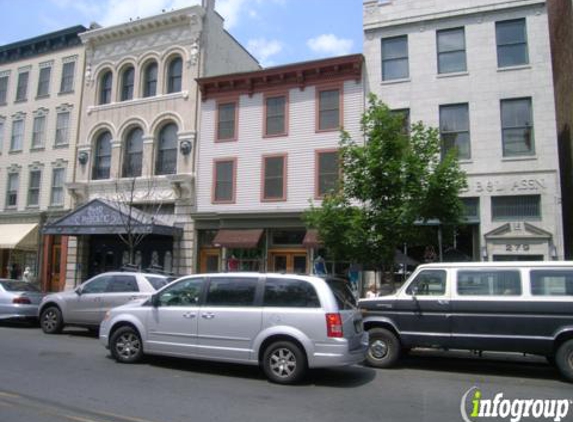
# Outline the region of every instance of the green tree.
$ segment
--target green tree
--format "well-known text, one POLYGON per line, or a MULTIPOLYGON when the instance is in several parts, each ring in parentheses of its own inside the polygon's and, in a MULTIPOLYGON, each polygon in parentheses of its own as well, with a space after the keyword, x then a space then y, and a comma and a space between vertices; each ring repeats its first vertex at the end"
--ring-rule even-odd
POLYGON ((413 124, 409 131, 404 129, 404 116, 393 112, 373 95, 368 97, 368 106, 360 121, 364 142, 353 140, 347 132, 341 131, 340 153, 341 178, 338 188, 323 199, 321 206, 312 205, 304 216, 307 225, 318 230, 319 236, 331 256, 335 259, 344 259, 363 264, 367 268, 391 271, 394 265, 395 250, 407 242, 412 242, 420 231, 417 223, 435 220, 448 224, 458 224, 463 214, 463 204, 459 198, 460 190, 466 186, 466 178, 459 166, 455 149, 441 155, 441 143, 438 130, 424 125, 420 122, 413 124))

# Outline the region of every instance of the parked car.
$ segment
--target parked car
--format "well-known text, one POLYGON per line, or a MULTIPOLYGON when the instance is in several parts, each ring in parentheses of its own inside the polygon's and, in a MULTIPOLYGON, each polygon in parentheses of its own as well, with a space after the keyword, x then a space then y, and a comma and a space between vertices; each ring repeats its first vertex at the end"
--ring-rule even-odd
POLYGON ((394 365, 402 353, 416 347, 426 347, 527 353, 546 356, 550 362, 555 362, 564 377, 573 382, 573 262, 490 262, 484 263, 422 264, 394 295, 361 300, 359 304, 365 314, 364 325, 370 336, 370 343, 366 361, 372 366, 384 368, 394 365))
POLYGON ((0 279, 0 320, 9 319, 26 320, 34 323, 37 319, 38 306, 44 296, 37 287, 30 283, 18 280, 6 279, 0 279))
POLYGON ((132 272, 108 272, 93 277, 72 290, 50 294, 44 297, 38 309, 38 314, 42 330, 49 335, 61 332, 65 325, 83 326, 94 330, 98 328, 107 310, 113 307, 122 305, 132 300, 148 298, 157 290, 176 278, 164 275, 132 272))
POLYGON ((256 365, 260 365, 270 381, 284 384, 293 383, 301 379, 308 368, 350 365, 363 361, 368 343, 362 324, 362 317, 352 293, 345 281, 304 276, 252 273, 222 273, 218 274, 201 274, 182 278, 159 291, 150 298, 109 310, 100 327, 100 340, 118 362, 129 363, 139 361, 144 354, 173 356, 256 365))

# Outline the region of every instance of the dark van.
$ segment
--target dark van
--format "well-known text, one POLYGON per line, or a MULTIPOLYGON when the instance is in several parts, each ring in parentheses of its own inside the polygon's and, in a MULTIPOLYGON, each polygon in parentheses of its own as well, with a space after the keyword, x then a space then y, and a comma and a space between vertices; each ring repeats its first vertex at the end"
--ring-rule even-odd
POLYGON ((489 351, 519 352, 546 356, 550 362, 554 362, 565 378, 573 382, 573 262, 514 262, 446 263, 421 265, 395 294, 359 301, 364 314, 364 327, 370 335, 367 364, 375 367, 386 368, 395 364, 403 352, 416 347, 489 351))

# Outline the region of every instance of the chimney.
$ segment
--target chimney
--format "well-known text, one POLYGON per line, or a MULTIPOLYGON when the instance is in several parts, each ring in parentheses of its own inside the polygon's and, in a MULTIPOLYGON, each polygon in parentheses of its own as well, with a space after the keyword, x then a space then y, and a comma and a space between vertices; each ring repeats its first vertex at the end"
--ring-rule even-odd
POLYGON ((217 0, 202 0, 202 6, 207 12, 214 11, 215 7, 215 1, 217 0))

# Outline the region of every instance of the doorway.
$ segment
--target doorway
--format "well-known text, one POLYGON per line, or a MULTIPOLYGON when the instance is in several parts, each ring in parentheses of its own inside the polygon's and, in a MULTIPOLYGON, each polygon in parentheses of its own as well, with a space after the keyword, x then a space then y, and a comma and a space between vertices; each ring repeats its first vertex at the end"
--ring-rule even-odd
POLYGON ((53 244, 51 254, 51 258, 50 269, 51 271, 49 281, 49 292, 56 292, 62 290, 60 286, 61 254, 61 244, 53 244))
POLYGON ((199 270, 200 273, 210 273, 219 272, 220 254, 220 249, 216 248, 209 248, 205 249, 201 249, 200 253, 199 270))
POLYGON ((303 249, 299 249, 295 250, 281 250, 269 251, 269 270, 272 272, 296 274, 307 274, 308 272, 307 252, 303 249))

